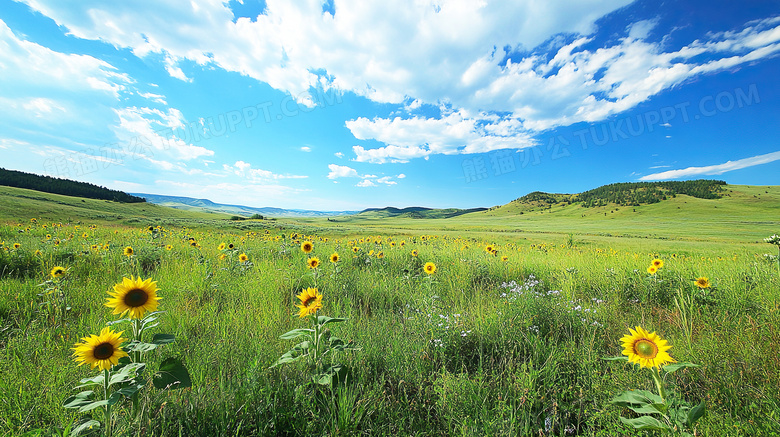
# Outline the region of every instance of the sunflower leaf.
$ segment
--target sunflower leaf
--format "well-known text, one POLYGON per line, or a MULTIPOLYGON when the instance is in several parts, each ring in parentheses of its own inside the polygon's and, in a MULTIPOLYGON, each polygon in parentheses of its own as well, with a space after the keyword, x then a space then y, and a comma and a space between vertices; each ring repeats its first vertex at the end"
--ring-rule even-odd
POLYGON ((631 419, 627 419, 621 416, 620 419, 623 423, 634 427, 634 429, 643 430, 658 430, 656 431, 670 430, 669 426, 661 422, 657 419, 651 416, 642 416, 642 417, 631 419))
POLYGON ((117 371, 113 374, 109 380, 109 386, 116 384, 125 382, 130 380, 135 377, 137 372, 142 370, 147 365, 144 363, 132 363, 122 367, 117 371))
POLYGON ((120 319, 106 322, 107 327, 108 326, 111 326, 117 324, 131 321, 131 319, 127 318, 124 318, 120 319))
POLYGON ((171 357, 163 361, 160 365, 158 372, 155 373, 153 379, 153 385, 159 389, 175 389, 191 387, 192 385, 191 379, 187 370, 179 359, 171 357))
POLYGON ((77 386, 76 388, 79 388, 92 385, 102 385, 104 382, 104 376, 102 373, 94 377, 81 379, 80 382, 82 385, 77 386))
POLYGON ((677 363, 665 365, 662 368, 665 372, 669 374, 674 372, 682 368, 691 367, 700 367, 699 365, 691 363, 684 362, 682 363, 677 363))
POLYGON ((329 323, 333 323, 342 322, 348 320, 347 318, 334 318, 326 316, 318 316, 317 321, 317 323, 321 326, 323 326, 329 323))
POLYGON ((66 399, 63 403, 63 407, 69 409, 81 408, 83 406, 91 403, 92 402, 91 398, 94 393, 91 389, 87 391, 83 391, 77 394, 66 399))
POLYGON ((353 341, 345 342, 341 339, 337 337, 330 337, 330 348, 337 351, 346 351, 351 350, 355 351, 363 349, 361 347, 357 346, 353 341))
POLYGON ((125 351, 129 353, 130 352, 147 352, 155 349, 160 345, 152 343, 146 343, 134 340, 125 346, 125 351))
POLYGON ((698 405, 694 407, 689 411, 686 423, 691 428, 698 420, 698 419, 702 417, 706 410, 706 405, 704 399, 698 405))
POLYGON ((155 334, 152 339, 152 344, 161 345, 168 344, 174 342, 175 338, 175 335, 171 334, 155 334))
POLYGON ((78 411, 81 412, 85 412, 90 411, 96 408, 106 406, 104 405, 109 405, 109 400, 102 400, 98 401, 94 401, 80 407, 78 411))
POLYGON ((622 393, 611 400, 610 402, 617 405, 630 408, 634 405, 639 405, 662 404, 663 400, 661 397, 647 390, 631 390, 622 393))
POLYGON ((87 430, 99 429, 101 427, 101 423, 99 421, 92 419, 88 419, 80 424, 75 428, 71 431, 70 436, 73 437, 78 436, 82 431, 87 430))
POLYGON ((297 338, 314 332, 314 329, 306 329, 302 328, 300 329, 294 329, 286 333, 281 335, 279 338, 283 340, 289 340, 297 338))

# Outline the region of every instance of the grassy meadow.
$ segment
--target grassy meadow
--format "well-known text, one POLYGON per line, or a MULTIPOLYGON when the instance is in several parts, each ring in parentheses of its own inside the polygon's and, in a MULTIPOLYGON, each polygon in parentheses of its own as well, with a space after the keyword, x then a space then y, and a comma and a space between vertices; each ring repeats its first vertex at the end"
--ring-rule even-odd
POLYGON ((193 386, 163 391, 148 385, 139 392, 142 411, 134 418, 129 399, 113 406, 114 435, 153 436, 333 435, 526 436, 632 436, 642 434, 619 420, 636 414, 609 401, 628 389, 656 390, 648 369, 602 358, 622 355, 621 338, 638 325, 668 340, 674 360, 699 364, 668 375, 666 385, 693 406, 705 400, 707 411, 691 432, 701 436, 780 436, 780 268, 777 248, 762 239, 780 232, 780 188, 729 186, 731 196, 714 201, 681 197, 641 207, 525 209, 512 203, 489 211, 436 220, 355 216, 335 219, 226 220, 226 216, 177 210, 146 204, 127 205, 0 187, 0 436, 66 435, 88 415, 101 421, 100 409, 82 413, 63 408, 63 401, 78 392, 79 379, 99 376, 100 371, 73 362, 73 345, 120 317, 105 306, 109 291, 126 277, 153 278, 159 288, 159 325, 150 331, 176 335, 174 342, 147 353, 150 368, 174 356, 186 364, 193 386), (316 385, 304 361, 270 367, 297 342, 280 338, 286 331, 309 326, 307 318, 298 318, 298 293, 312 287, 323 293, 320 315, 348 318, 328 326, 331 334, 362 348, 334 355, 344 367, 331 385, 316 385), (58 265, 67 271, 58 281, 62 295, 56 299, 43 286, 58 265), (664 264, 653 274, 647 271, 654 259, 664 264), (693 282, 708 277, 709 288, 699 289, 693 282), (303 242, 312 242, 312 252, 302 250, 303 242))

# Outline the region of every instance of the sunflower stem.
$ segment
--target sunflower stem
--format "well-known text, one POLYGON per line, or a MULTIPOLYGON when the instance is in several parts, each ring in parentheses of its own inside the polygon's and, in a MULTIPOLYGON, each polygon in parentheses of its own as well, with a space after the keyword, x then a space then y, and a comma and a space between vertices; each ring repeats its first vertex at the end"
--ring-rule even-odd
POLYGON ((664 385, 661 377, 659 371, 659 367, 652 367, 651 369, 652 375, 660 396, 664 404, 666 400, 666 393, 664 385))
MULTIPOLYGON (((105 404, 105 428, 107 437, 111 437, 112 433, 111 420, 111 408, 110 404, 105 404)), ((103 383, 104 389, 104 399, 107 400, 109 399, 109 386, 110 374, 108 369, 104 369, 104 379, 103 383)))

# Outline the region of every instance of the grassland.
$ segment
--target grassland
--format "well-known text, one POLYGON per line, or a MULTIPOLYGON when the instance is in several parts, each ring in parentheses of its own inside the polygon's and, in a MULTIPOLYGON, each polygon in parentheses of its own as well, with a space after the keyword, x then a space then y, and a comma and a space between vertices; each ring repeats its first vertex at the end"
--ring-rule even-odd
POLYGON ((639 324, 669 339, 673 358, 701 365, 671 374, 667 383, 692 404, 705 399, 708 410, 697 426, 697 436, 780 436, 780 366, 776 363, 780 342, 780 268, 763 254, 778 251, 762 239, 780 231, 778 187, 729 186, 726 198, 706 201, 682 196, 661 203, 633 208, 554 207, 550 211, 514 204, 446 219, 355 216, 348 218, 232 222, 219 215, 179 211, 147 204, 132 205, 78 199, 8 188, 0 188, 0 403, 0 435, 60 435, 86 415, 61 408, 80 379, 98 374, 72 361, 72 344, 118 318, 103 305, 114 284, 131 275, 154 278, 160 288, 162 317, 156 331, 175 334, 177 341, 150 354, 150 367, 169 357, 180 357, 190 371, 193 387, 172 391, 145 389, 141 395, 144 407, 140 419, 131 420, 129 402, 115 409, 117 435, 167 436, 262 435, 538 435, 637 436, 618 417, 633 414, 608 403, 616 394, 631 388, 654 390, 648 370, 601 359, 621 354, 619 338, 639 324), (313 385, 303 363, 269 368, 293 343, 278 336, 306 324, 295 313, 296 293, 314 285, 324 294, 322 314, 349 318, 332 332, 361 346, 362 350, 338 355, 349 371, 346 382, 329 387, 313 385), (67 312, 58 318, 40 288, 54 266, 66 267, 67 312), (693 279, 706 275, 714 287, 706 293, 696 290, 693 279), (679 295, 693 298, 691 310, 684 314, 674 302, 679 295), (652 276, 645 271, 652 259, 663 259, 664 267, 652 276), (312 255, 323 261, 316 274, 306 264, 312 255), (314 251, 306 255, 299 245, 312 240, 314 251), (422 270, 428 261, 438 267, 432 276, 422 270), (336 251, 342 258, 336 266, 326 260, 336 251), (495 245, 497 256, 484 252, 487 244, 495 245), (135 249, 132 258, 122 254, 126 245, 135 249), (692 332, 685 329, 685 316, 692 317, 692 332), (220 243, 234 243, 235 250, 219 249, 220 243), (243 252, 250 262, 237 261, 243 252))

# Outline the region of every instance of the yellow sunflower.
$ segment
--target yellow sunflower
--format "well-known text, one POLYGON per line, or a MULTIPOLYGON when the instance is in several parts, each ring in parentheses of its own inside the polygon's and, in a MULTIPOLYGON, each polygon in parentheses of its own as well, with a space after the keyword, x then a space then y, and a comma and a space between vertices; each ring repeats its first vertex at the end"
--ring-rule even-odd
POLYGON ((173 246, 172 248, 172 245, 166 245, 165 249, 169 251, 172 250, 173 246))
POLYGON ((59 266, 56 266, 51 269, 50 274, 51 276, 55 278, 59 278, 65 275, 66 271, 67 270, 63 267, 59 266))
POLYGON ((313 248, 313 243, 309 241, 304 241, 301 245, 301 249, 303 252, 308 254, 308 253, 312 252, 313 248))
POLYGON ((331 263, 338 263, 340 259, 339 254, 334 252, 334 253, 330 255, 329 259, 331 263))
POLYGON ((642 367, 652 368, 653 367, 659 367, 671 362, 677 362, 666 352, 672 347, 668 343, 654 332, 650 333, 638 325, 634 330, 629 328, 631 335, 624 336, 620 340, 624 349, 622 354, 628 356, 630 362, 639 364, 642 367))
POLYGON ((652 265, 647 268, 647 272, 650 274, 654 274, 656 273, 658 269, 653 265, 652 265))
POLYGON ((380 259, 384 258, 385 255, 384 254, 381 250, 380 252, 378 252, 376 256, 380 259))
POLYGON ((133 248, 130 246, 124 247, 123 254, 127 256, 132 256, 134 253, 133 248))
POLYGON ((508 256, 505 255, 501 257, 501 261, 506 262, 508 261, 508 256))
POLYGON ((320 262, 319 258, 315 257, 312 257, 307 260, 307 262, 308 268, 313 269, 317 268, 319 266, 320 262))
POLYGON ((74 349, 72 347, 74 360, 78 365, 87 364, 93 368, 97 367, 103 370, 108 370, 114 365, 118 364, 119 359, 129 355, 120 349, 120 345, 128 339, 120 337, 124 331, 116 332, 112 331, 109 327, 104 327, 99 335, 92 335, 88 337, 83 337, 81 343, 76 343, 74 349))
POLYGON ((21 246, 21 244, 19 243, 14 243, 13 246, 14 249, 19 249, 21 246))
POLYGON ((356 246, 352 248, 353 252, 356 253, 360 250, 360 248, 356 246))
POLYGON ((656 267, 656 269, 660 269, 663 268, 664 264, 663 260, 655 258, 652 262, 652 266, 656 267))
POLYGON ((247 262, 249 259, 249 258, 245 253, 241 253, 238 258, 241 263, 247 262))
POLYGON ((414 257, 417 257, 418 256, 418 252, 416 249, 411 251, 411 255, 414 257))
POLYGON ((436 270, 436 266, 435 264, 431 262, 427 262, 424 266, 424 271, 429 275, 430 275, 434 274, 436 270))
POLYGON ((146 311, 152 312, 157 310, 158 302, 162 298, 157 296, 158 287, 156 282, 151 279, 143 280, 139 277, 136 279, 124 277, 122 282, 114 285, 114 292, 108 292, 111 298, 107 299, 105 306, 114 309, 113 314, 119 314, 124 315, 129 312, 131 318, 135 319, 139 319, 143 318, 146 311))
POLYGON ((312 314, 315 314, 317 310, 322 308, 322 294, 315 288, 308 288, 303 290, 297 297, 300 301, 300 305, 296 305, 299 309, 299 317, 302 318, 312 314))
POLYGON ((707 289, 711 287, 711 285, 708 278, 706 277, 698 277, 694 282, 697 287, 702 290, 707 289))
POLYGON ((491 254, 496 250, 493 245, 486 245, 484 249, 486 253, 491 253, 491 254))
POLYGON ((225 243, 221 243, 219 244, 217 249, 220 251, 224 250, 226 248, 226 244, 225 243))

